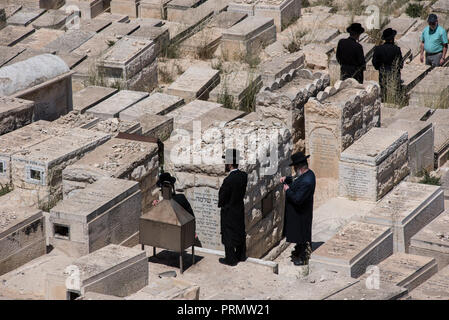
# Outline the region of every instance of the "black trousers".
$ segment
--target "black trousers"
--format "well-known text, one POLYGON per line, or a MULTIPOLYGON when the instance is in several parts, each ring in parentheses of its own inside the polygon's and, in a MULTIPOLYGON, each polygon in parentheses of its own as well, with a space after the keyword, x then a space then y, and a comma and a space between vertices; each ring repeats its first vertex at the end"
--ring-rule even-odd
POLYGON ((246 240, 242 245, 236 246, 229 246, 225 245, 225 258, 228 262, 232 263, 240 261, 244 261, 246 257, 246 240))

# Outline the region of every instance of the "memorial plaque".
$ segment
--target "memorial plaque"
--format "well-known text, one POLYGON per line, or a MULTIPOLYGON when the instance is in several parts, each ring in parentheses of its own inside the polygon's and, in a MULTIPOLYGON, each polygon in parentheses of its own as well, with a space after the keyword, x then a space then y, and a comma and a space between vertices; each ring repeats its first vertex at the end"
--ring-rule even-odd
POLYGON ((339 150, 337 137, 329 129, 321 127, 312 131, 309 142, 309 153, 311 154, 310 165, 314 171, 319 171, 322 178, 333 178, 338 179, 338 172, 339 150))
POLYGON ((352 164, 340 162, 339 168, 340 176, 339 191, 342 196, 344 195, 353 200, 361 199, 365 199, 369 198, 371 194, 376 193, 375 173, 370 167, 366 166, 352 164))

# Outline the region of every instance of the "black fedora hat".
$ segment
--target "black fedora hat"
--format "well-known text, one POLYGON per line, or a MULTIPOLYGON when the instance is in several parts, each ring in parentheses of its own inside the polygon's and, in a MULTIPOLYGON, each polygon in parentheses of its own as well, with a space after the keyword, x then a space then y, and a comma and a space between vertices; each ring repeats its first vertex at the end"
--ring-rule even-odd
POLYGON ((173 185, 176 181, 176 178, 170 175, 171 174, 167 172, 163 172, 159 177, 158 181, 157 182, 157 186, 160 187, 161 187, 164 182, 168 182, 173 185))
POLYGON ((384 30, 382 36, 382 40, 388 40, 393 38, 397 33, 397 31, 391 28, 388 28, 384 30))
POLYGON ((235 149, 227 149, 222 157, 224 159, 226 164, 234 164, 232 165, 238 164, 241 159, 239 150, 235 149), (231 161, 232 159, 232 163, 231 161))
POLYGON ((303 152, 298 152, 291 155, 291 163, 288 165, 291 166, 306 162, 310 155, 305 156, 303 152))
POLYGON ((365 30, 360 23, 353 23, 345 30, 349 33, 356 33, 361 34, 365 32, 365 30))

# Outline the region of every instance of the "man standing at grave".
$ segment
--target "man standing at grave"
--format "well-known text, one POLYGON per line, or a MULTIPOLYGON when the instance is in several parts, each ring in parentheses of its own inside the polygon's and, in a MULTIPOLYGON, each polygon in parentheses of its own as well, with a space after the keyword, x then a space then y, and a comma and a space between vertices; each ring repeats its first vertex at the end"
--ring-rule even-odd
POLYGON ((341 67, 340 71, 341 73, 340 79, 344 80, 348 78, 352 78, 356 79, 359 83, 363 83, 363 72, 366 68, 366 64, 363 47, 358 42, 361 34, 365 31, 360 23, 353 23, 347 28, 347 32, 351 35, 345 39, 341 39, 338 43, 336 54, 336 58, 341 67))
POLYGON ((401 93, 401 70, 403 67, 403 59, 401 50, 398 46, 394 44, 394 38, 397 32, 391 28, 388 28, 383 31, 382 39, 386 42, 382 45, 375 47, 372 62, 375 69, 379 71, 379 82, 381 90, 381 97, 383 103, 388 99, 390 102, 395 102, 395 97, 399 97, 401 93))
POLYGON ((286 242, 296 243, 295 249, 292 253, 294 264, 298 266, 307 264, 311 250, 311 241, 313 210, 313 200, 316 182, 315 174, 309 169, 307 160, 310 156, 306 156, 301 152, 297 152, 290 157, 292 161, 290 166, 293 166, 296 173, 296 177, 283 177, 279 180, 284 184, 285 198, 285 212, 283 234, 286 238, 286 242))
POLYGON ((221 208, 221 228, 222 242, 225 248, 225 258, 220 258, 219 262, 226 265, 235 266, 240 261, 246 261, 246 240, 245 223, 244 200, 247 184, 247 174, 238 169, 240 157, 238 149, 228 149, 223 157, 225 160, 225 170, 230 173, 224 180, 219 191, 218 207, 221 208))
POLYGON ((442 66, 445 60, 446 55, 448 47, 448 39, 446 30, 441 26, 438 25, 438 17, 434 14, 430 14, 427 21, 429 25, 424 29, 421 35, 420 60, 422 64, 424 61, 424 50, 426 54, 425 57, 425 64, 433 67, 442 66))

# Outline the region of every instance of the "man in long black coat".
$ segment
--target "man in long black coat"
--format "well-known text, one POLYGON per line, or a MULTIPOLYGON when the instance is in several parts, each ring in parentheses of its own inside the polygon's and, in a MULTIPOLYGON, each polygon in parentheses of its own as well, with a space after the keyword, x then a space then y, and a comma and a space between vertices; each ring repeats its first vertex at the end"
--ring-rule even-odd
POLYGON ((394 44, 394 38, 397 32, 390 28, 388 28, 383 31, 382 39, 386 42, 384 44, 375 47, 372 61, 375 69, 379 71, 379 82, 381 90, 381 98, 383 103, 388 99, 393 99, 393 103, 395 102, 394 98, 402 96, 401 79, 401 70, 403 67, 403 59, 400 47, 394 44))
POLYGON ((285 198, 285 212, 283 233, 286 237, 286 241, 292 243, 297 243, 293 252, 293 260, 295 265, 303 265, 308 263, 309 253, 311 249, 312 237, 313 200, 316 182, 315 174, 308 167, 307 160, 309 156, 305 156, 301 151, 291 156, 292 162, 290 165, 295 167, 296 177, 282 177, 280 182, 284 184, 285 198))
POLYGON ((222 242, 225 248, 225 258, 220 258, 219 262, 227 265, 234 266, 240 261, 245 261, 246 257, 246 240, 245 223, 244 200, 247 184, 247 174, 238 169, 238 162, 240 158, 237 150, 233 149, 228 149, 224 157, 226 160, 226 171, 230 173, 224 180, 219 191, 219 196, 218 205, 221 209, 221 228, 222 242))
POLYGON ((340 80, 344 80, 348 78, 352 78, 356 79, 359 83, 363 83, 364 78, 363 73, 366 68, 366 64, 363 47, 358 42, 360 35, 365 31, 360 23, 354 23, 347 28, 347 32, 351 35, 348 38, 339 40, 337 47, 336 54, 336 58, 341 67, 340 70, 340 80))

